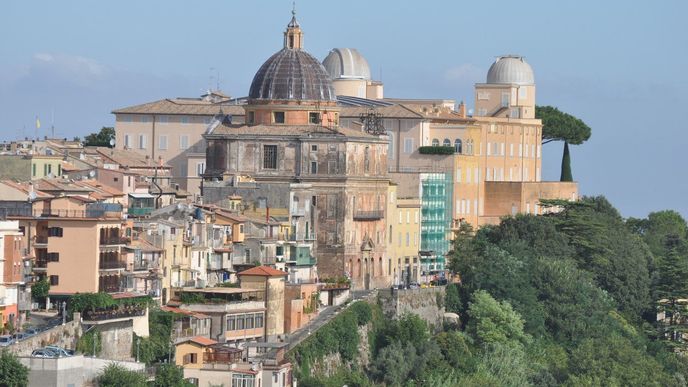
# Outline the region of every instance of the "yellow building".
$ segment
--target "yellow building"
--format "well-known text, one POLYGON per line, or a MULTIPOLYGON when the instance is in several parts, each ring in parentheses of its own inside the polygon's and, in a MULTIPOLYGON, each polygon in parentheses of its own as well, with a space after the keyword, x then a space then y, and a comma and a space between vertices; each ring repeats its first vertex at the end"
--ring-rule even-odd
POLYGON ((397 185, 391 183, 388 190, 387 221, 387 246, 389 271, 393 276, 393 285, 406 285, 419 282, 421 273, 419 256, 421 227, 421 202, 419 198, 406 198, 397 196, 397 185))

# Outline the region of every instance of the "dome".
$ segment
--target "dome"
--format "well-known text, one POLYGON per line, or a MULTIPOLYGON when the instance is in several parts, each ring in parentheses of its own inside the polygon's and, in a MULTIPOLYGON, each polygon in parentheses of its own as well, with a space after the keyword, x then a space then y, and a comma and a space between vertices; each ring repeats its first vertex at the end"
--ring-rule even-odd
POLYGON ((345 48, 336 48, 331 50, 327 57, 324 59, 323 64, 332 79, 352 78, 370 80, 371 76, 369 65, 366 59, 359 53, 357 49, 345 48))
POLYGON ((317 59, 301 49, 284 48, 273 55, 260 67, 251 84, 249 94, 249 99, 270 100, 308 100, 337 101, 330 77, 327 72, 317 59))
POLYGON ((509 55, 498 57, 497 59, 490 68, 487 75, 487 84, 508 84, 531 85, 535 83, 533 71, 530 65, 529 65, 522 56, 509 55))

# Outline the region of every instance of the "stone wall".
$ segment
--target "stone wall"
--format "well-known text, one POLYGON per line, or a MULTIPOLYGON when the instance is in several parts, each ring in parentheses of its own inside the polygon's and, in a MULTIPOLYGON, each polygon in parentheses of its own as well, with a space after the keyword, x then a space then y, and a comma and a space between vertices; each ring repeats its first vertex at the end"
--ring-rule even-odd
POLYGON ((413 313, 418 315, 431 325, 437 329, 442 327, 444 311, 445 287, 433 287, 431 288, 409 289, 388 289, 378 290, 378 297, 382 309, 385 316, 392 318, 401 316, 408 313, 413 313))
POLYGON ((85 357, 81 355, 69 357, 53 358, 20 357, 19 361, 30 369, 29 376, 29 386, 53 387, 74 386, 89 386, 94 385, 93 381, 102 370, 110 363, 115 363, 129 370, 143 372, 145 369, 145 363, 125 362, 114 362, 109 360, 98 358, 85 357))
POLYGON ((10 350, 18 356, 30 356, 33 350, 49 345, 54 345, 69 349, 75 349, 77 340, 82 334, 82 328, 80 322, 80 314, 75 312, 74 320, 63 325, 55 327, 24 340, 10 346, 10 350))
POLYGON ((133 360, 132 351, 134 330, 133 329, 133 322, 130 318, 129 320, 112 322, 95 327, 100 333, 102 348, 99 357, 106 359, 117 360, 133 360))

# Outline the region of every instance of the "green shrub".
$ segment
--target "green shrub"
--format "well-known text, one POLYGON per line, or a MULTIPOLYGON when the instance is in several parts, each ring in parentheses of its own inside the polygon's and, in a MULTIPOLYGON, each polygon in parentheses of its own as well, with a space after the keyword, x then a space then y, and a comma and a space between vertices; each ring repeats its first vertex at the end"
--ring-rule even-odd
POLYGON ((453 146, 422 146, 418 148, 420 154, 441 155, 450 155, 455 153, 455 150, 453 146))

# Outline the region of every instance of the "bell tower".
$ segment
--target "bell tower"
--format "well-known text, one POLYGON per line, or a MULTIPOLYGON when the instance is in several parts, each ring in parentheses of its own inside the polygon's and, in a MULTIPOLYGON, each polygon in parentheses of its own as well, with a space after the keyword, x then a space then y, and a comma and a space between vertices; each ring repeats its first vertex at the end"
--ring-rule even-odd
POLYGON ((292 18, 288 25, 286 30, 284 33, 284 48, 301 50, 303 47, 303 33, 297 20, 296 21, 296 17, 295 2, 292 11, 292 18))

